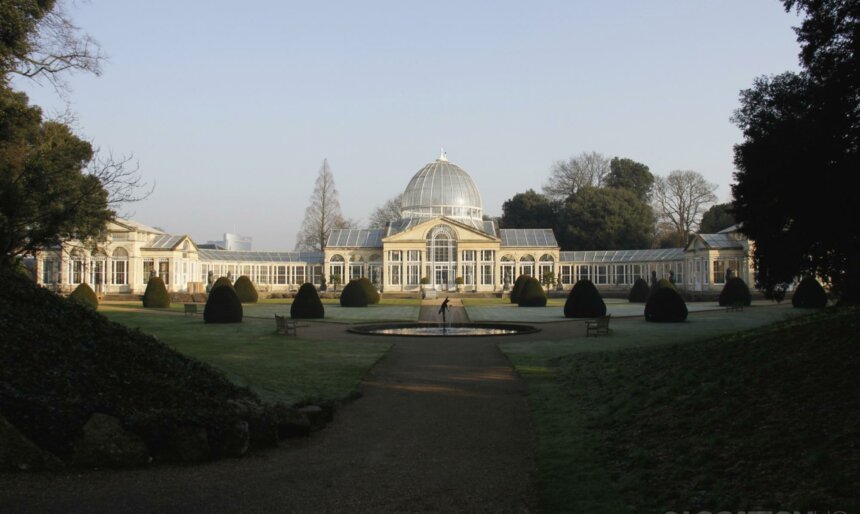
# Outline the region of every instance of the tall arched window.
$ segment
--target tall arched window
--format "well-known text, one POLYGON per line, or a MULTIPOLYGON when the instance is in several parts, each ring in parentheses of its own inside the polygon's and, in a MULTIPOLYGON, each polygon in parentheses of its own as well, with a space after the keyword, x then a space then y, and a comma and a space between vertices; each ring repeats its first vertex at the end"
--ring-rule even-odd
POLYGON ((124 285, 128 284, 128 252, 123 248, 117 248, 112 252, 111 259, 111 276, 110 283, 113 285, 124 285))
POLYGON ((549 285, 550 282, 554 283, 557 277, 554 276, 554 259, 552 255, 544 254, 539 258, 538 280, 543 284, 549 285))
POLYGON ((344 273, 345 259, 340 255, 335 255, 331 256, 329 268, 329 280, 331 284, 339 283, 343 283, 344 279, 344 273))
POLYGON ((430 230, 427 236, 427 265, 426 276, 430 277, 431 284, 437 289, 447 290, 455 287, 456 264, 457 249, 456 234, 450 227, 445 225, 437 225, 430 230))

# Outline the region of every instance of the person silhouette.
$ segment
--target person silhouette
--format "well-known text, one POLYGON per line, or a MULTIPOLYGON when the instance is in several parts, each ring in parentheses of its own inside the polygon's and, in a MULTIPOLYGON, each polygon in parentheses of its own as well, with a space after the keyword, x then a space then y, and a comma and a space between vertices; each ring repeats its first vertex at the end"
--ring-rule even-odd
POLYGON ((446 321, 446 314, 449 309, 448 305, 449 301, 449 297, 446 297, 442 303, 438 312, 438 313, 442 315, 443 321, 443 325, 446 321))

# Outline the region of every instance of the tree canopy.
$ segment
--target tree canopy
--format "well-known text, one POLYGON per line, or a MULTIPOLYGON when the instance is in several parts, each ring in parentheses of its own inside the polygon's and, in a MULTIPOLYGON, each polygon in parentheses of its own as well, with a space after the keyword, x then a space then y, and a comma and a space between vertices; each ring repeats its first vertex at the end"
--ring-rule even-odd
POLYGON ((530 189, 523 193, 519 193, 503 203, 502 209, 503 213, 499 223, 501 228, 544 228, 555 219, 555 210, 552 203, 547 197, 530 189))
POLYGON ((614 157, 610 162, 610 171, 605 180, 605 186, 613 188, 626 189, 632 191, 643 201, 649 202, 655 178, 651 173, 648 166, 628 158, 624 158, 614 157))
POLYGON ((672 227, 677 236, 677 241, 683 241, 685 245, 691 234, 697 230, 702 215, 707 208, 718 199, 714 194, 717 185, 710 183, 699 173, 691 170, 675 170, 665 177, 657 177, 653 194, 656 214, 663 222, 672 227))
POLYGON ((607 250, 641 248, 649 247, 653 236, 654 214, 649 205, 639 199, 634 192, 624 189, 586 187, 570 197, 560 212, 560 227, 556 234, 562 248, 581 250, 607 250))
POLYGON ((731 211, 732 203, 722 203, 711 206, 703 215, 699 227, 699 231, 703 233, 716 233, 737 223, 731 211))
POLYGON ((381 228, 385 227, 387 223, 401 221, 401 210, 402 192, 387 201, 382 205, 376 208, 369 218, 368 228, 381 228))
POLYGON ((544 193, 550 198, 557 201, 563 201, 580 189, 586 187, 602 187, 605 178, 610 171, 610 164, 608 158, 597 152, 584 152, 565 161, 558 161, 553 166, 549 180, 544 186, 544 193))
POLYGON ((744 232, 755 244, 754 262, 758 286, 770 293, 801 275, 816 276, 830 283, 842 302, 857 303, 860 298, 860 232, 846 227, 845 220, 860 220, 860 205, 855 198, 860 186, 860 68, 860 6, 856 0, 784 0, 784 6, 806 15, 797 31, 800 48, 801 71, 756 79, 752 87, 741 92, 740 105, 733 119, 743 132, 743 142, 735 146, 736 182, 733 186, 733 211, 744 232))

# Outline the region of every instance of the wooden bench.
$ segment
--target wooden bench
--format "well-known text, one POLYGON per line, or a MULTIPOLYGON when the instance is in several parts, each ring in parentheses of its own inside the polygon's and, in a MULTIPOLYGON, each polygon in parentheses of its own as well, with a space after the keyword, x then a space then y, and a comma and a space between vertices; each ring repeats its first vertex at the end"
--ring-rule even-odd
POLYGON ((275 314, 276 328, 276 333, 283 335, 297 335, 297 322, 289 318, 275 314))
POLYGON ((744 303, 742 302, 736 302, 734 303, 726 306, 726 311, 728 312, 737 311, 741 311, 741 313, 744 309, 744 303))
POLYGON ((198 310, 197 309, 197 304, 191 303, 187 303, 185 304, 184 305, 184 310, 185 316, 192 315, 192 316, 197 314, 198 310))
POLYGON ((586 327, 586 337, 593 335, 597 337, 602 334, 607 336, 609 333, 609 326, 611 315, 607 315, 591 320, 585 321, 586 327))

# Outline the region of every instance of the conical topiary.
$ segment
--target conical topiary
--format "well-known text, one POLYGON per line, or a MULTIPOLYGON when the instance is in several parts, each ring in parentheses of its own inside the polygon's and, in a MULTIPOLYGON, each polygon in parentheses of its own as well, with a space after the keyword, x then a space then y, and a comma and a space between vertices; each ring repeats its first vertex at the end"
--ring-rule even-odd
POLYGON ((215 288, 224 285, 233 288, 233 284, 227 276, 221 276, 213 283, 209 289, 210 293, 215 288))
POLYGON ((380 300, 380 296, 378 291, 376 287, 371 283, 369 279, 365 278, 360 278, 355 281, 363 288, 368 299, 368 304, 378 304, 380 300))
POLYGON ((564 306, 564 314, 566 318, 592 318, 601 317, 606 315, 606 306, 599 292, 593 283, 590 280, 584 279, 576 282, 569 294, 564 306))
POLYGON ((98 299, 95 293, 91 287, 84 283, 80 283, 69 296, 68 299, 94 310, 98 308, 98 299))
POLYGON ((351 280, 343 289, 340 296, 340 305, 344 307, 366 307, 369 303, 368 293, 359 281, 360 280, 351 280))
POLYGON ((520 275, 516 280, 512 288, 510 296, 510 300, 512 304, 519 304, 519 299, 520 293, 523 287, 525 282, 530 278, 528 275, 520 275))
POLYGON ((533 277, 527 276, 526 280, 524 281, 518 296, 518 305, 521 307, 542 307, 546 305, 547 301, 547 297, 543 288, 537 279, 533 277))
POLYGON ((290 311, 292 319, 320 319, 324 318, 324 307, 314 286, 310 283, 306 283, 301 286, 292 302, 290 311))
POLYGON ((204 309, 204 319, 205 323, 238 323, 242 321, 243 317, 243 308, 238 296, 233 288, 224 285, 213 288, 210 292, 207 302, 204 309))
POLYGON ((161 277, 156 276, 150 278, 144 293, 143 302, 143 308, 167 308, 171 306, 170 298, 165 285, 161 277))
POLYGON ((248 276, 243 275, 238 278, 235 283, 234 286, 235 291, 241 303, 256 303, 258 300, 258 293, 254 285, 248 276))
POLYGON ((647 282, 642 278, 637 278, 632 287, 629 293, 628 300, 632 303, 645 303, 650 295, 651 290, 647 282))
POLYGON ((644 313, 646 321, 653 322, 681 322, 686 320, 688 314, 688 310, 683 299, 677 291, 672 287, 657 287, 652 293, 647 301, 644 313))
POLYGON ((740 277, 731 277, 726 282, 719 296, 719 306, 731 306, 737 304, 741 304, 745 306, 751 305, 752 297, 749 289, 746 283, 740 277))
POLYGON ((794 292, 792 299, 792 306, 799 308, 822 308, 826 306, 827 302, 827 295, 820 283, 814 277, 805 277, 800 282, 794 292))

